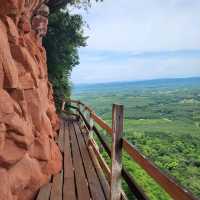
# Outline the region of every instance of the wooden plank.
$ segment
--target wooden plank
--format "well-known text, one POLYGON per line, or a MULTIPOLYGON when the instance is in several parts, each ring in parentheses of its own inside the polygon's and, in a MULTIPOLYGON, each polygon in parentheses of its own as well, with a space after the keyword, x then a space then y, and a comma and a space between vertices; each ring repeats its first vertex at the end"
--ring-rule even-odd
POLYGON ((62 153, 64 152, 64 123, 63 119, 60 119, 60 124, 61 122, 60 127, 58 138, 58 144, 59 148, 62 153))
POLYGON ((71 151, 70 140, 69 129, 68 122, 65 122, 64 127, 65 125, 64 140, 64 176, 63 193, 63 200, 76 200, 76 194, 74 178, 74 171, 72 158, 71 151))
MULTIPOLYGON (((134 195, 135 196, 139 199, 142 200, 146 200, 148 199, 146 195, 142 189, 138 186, 136 182, 133 178, 127 171, 126 169, 122 168, 122 176, 128 185, 128 186, 130 190, 134 195)), ((99 139, 105 150, 111 159, 111 151, 109 146, 102 136, 100 134, 97 128, 95 127, 94 126, 94 131, 99 139)), ((106 173, 105 170, 104 173, 106 173)), ((123 198, 125 199, 124 196, 123 198)), ((109 176, 110 178, 110 175, 109 176)))
POLYGON ((53 177, 52 189, 51 190, 50 200, 62 200, 62 194, 63 178, 63 171, 53 177))
POLYGON ((108 144, 105 140, 101 135, 96 127, 95 128, 95 125, 93 129, 96 135, 101 143, 101 144, 107 153, 110 158, 111 158, 111 152, 110 148, 108 144))
POLYGON ((89 132, 90 126, 83 114, 79 111, 80 116, 80 120, 81 124, 79 124, 80 127, 84 127, 86 130, 89 135, 89 132))
POLYGON ((121 191, 122 195, 121 196, 121 200, 128 200, 128 198, 125 193, 123 189, 121 191))
MULTIPOLYGON (((91 117, 99 126, 107 131, 107 134, 108 132, 111 136, 112 134, 112 128, 102 119, 93 112, 91 112, 91 117)), ((85 123, 88 129, 90 129, 90 125, 87 121, 82 112, 79 110, 79 113, 81 117, 85 123)))
POLYGON ((103 191, 94 167, 90 157, 89 154, 86 144, 84 140, 81 132, 77 122, 74 122, 74 126, 76 135, 78 140, 77 139, 79 146, 80 150, 83 160, 83 162, 85 169, 88 181, 91 194, 93 200, 104 200, 105 198, 103 191))
POLYGON ((88 111, 91 115, 91 116, 94 120, 99 126, 107 131, 107 133, 112 134, 112 128, 102 119, 98 116, 96 114, 91 108, 87 106, 83 103, 79 101, 76 100, 66 99, 65 102, 68 102, 76 104, 76 109, 80 110, 78 111, 81 112, 80 107, 79 109, 80 105, 84 107, 84 109, 88 111))
MULTIPOLYGON (((94 163, 95 167, 97 167, 97 171, 96 169, 98 175, 103 188, 106 199, 110 199, 110 187, 109 185, 111 177, 111 173, 109 168, 107 164, 103 158, 100 153, 97 149, 95 144, 91 143, 90 142, 89 151, 91 156, 94 163)), ((126 194, 124 193, 123 189, 121 190, 122 196, 121 200, 127 200, 126 194)))
POLYGON ((138 200, 149 200, 149 199, 144 192, 139 186, 133 178, 129 173, 130 172, 126 171, 123 167, 122 172, 122 176, 129 187, 130 190, 138 200))
POLYGON ((102 169, 94 152, 92 146, 87 147, 89 148, 89 151, 93 162, 97 172, 98 176, 104 192, 104 194, 107 200, 109 200, 110 191, 110 187, 105 175, 102 170, 102 169))
POLYGON ((66 102, 63 100, 62 102, 61 111, 64 111, 65 110, 65 106, 66 102))
MULTIPOLYGON (((95 143, 94 145, 93 141, 95 140, 90 140, 89 142, 89 146, 93 147, 91 148, 93 149, 89 148, 89 151, 91 155, 92 156, 97 160, 98 164, 103 172, 104 176, 106 179, 108 183, 110 183, 110 179, 111 175, 110 169, 109 167, 101 155, 101 154, 97 148, 97 144, 95 143)), ((111 157, 111 151, 108 144, 105 141, 100 134, 96 127, 94 125, 93 129, 96 134, 98 137, 101 143, 110 157, 111 157)), ((126 194, 125 194, 123 190, 122 191, 122 200, 127 200, 126 194)), ((136 188, 138 192, 139 191, 143 191, 139 189, 141 188, 137 188, 137 185, 134 185, 134 189, 136 188)), ((83 134, 85 141, 88 141, 86 134, 83 134)), ((130 186, 132 187, 133 185, 134 184, 128 185, 130 188, 130 186)), ((124 172, 127 173, 126 170, 123 169, 124 172)), ((144 194, 139 194, 140 196, 144 194)), ((88 131, 89 133, 89 131, 87 128, 88 131)), ((86 126, 87 127, 87 123, 86 126)), ((131 180, 133 180, 132 178, 131 180)), ((134 181, 133 183, 135 183, 134 181)), ((132 188, 131 189, 132 192, 132 188)), ((104 190, 106 190, 105 188, 104 190)), ((109 187, 110 189, 110 186, 109 187)))
POLYGON ((68 99, 68 98, 63 100, 67 103, 75 103, 76 104, 81 103, 81 102, 77 100, 68 99))
POLYGON ((112 128, 102 119, 93 112, 92 114, 91 112, 91 116, 94 120, 99 126, 107 131, 107 134, 108 132, 111 136, 112 134, 112 128))
POLYGON ((93 134, 94 120, 92 118, 91 114, 90 113, 89 122, 89 129, 90 127, 89 132, 89 139, 93 139, 93 134))
POLYGON ((50 183, 48 184, 47 184, 41 188, 36 199, 37 200, 49 200, 50 195, 51 191, 51 183, 50 183))
MULTIPOLYGON (((108 134, 112 135, 112 129, 105 121, 95 114, 95 112, 91 112, 91 117, 101 128, 105 129, 108 134)), ((85 123, 88 129, 90 129, 90 125, 86 119, 81 111, 79 109, 79 113, 81 117, 85 123)))
POLYGON ((111 184, 110 199, 113 200, 120 200, 121 198, 121 181, 122 161, 122 144, 123 128, 123 124, 124 110, 122 105, 118 105, 114 104, 113 106, 112 119, 112 131, 113 129, 112 136, 112 155, 111 160, 112 158, 111 177, 111 184))
POLYGON ((126 152, 132 157, 132 159, 138 163, 153 179, 157 181, 157 183, 161 185, 171 197, 175 200, 198 200, 197 198, 193 197, 193 195, 189 192, 181 187, 173 180, 156 167, 152 162, 147 159, 137 150, 136 150, 134 146, 127 141, 128 140, 123 139, 123 147, 126 152))
POLYGON ((78 199, 81 200, 88 200, 90 199, 90 195, 89 191, 88 184, 84 170, 83 163, 79 148, 77 140, 75 133, 74 128, 72 123, 69 123, 69 127, 71 140, 72 144, 72 153, 74 166, 75 174, 76 186, 78 199))
POLYGON ((93 149, 95 155, 97 159, 98 160, 101 167, 105 175, 108 182, 110 183, 111 172, 109 167, 106 162, 103 158, 100 153, 93 144, 94 143, 90 143, 90 144, 93 149))

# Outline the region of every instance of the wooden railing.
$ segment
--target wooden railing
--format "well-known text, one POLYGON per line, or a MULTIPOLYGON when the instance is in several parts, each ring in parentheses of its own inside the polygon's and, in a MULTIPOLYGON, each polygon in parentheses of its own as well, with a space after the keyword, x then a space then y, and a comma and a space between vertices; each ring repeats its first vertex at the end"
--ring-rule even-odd
POLYGON ((112 128, 91 109, 80 101, 65 99, 62 104, 62 110, 64 113, 66 107, 71 108, 76 110, 76 114, 84 124, 87 129, 88 129, 89 135, 88 145, 90 146, 91 155, 95 157, 98 161, 105 175, 110 186, 110 199, 115 200, 126 199, 126 196, 123 192, 121 188, 121 179, 123 179, 127 184, 134 197, 135 197, 139 200, 147 200, 149 199, 142 189, 138 185, 130 173, 126 170, 122 164, 122 149, 142 168, 169 194, 174 200, 198 200, 188 191, 184 188, 179 185, 170 177, 159 169, 147 158, 142 154, 130 143, 123 136, 123 127, 124 109, 122 105, 113 104, 112 115, 112 128), (101 155, 99 151, 98 146, 93 137, 94 132, 95 133, 101 144, 111 159, 112 163, 110 168, 101 155), (101 135, 99 131, 95 125, 95 123, 107 132, 112 138, 112 149, 105 140, 101 135))

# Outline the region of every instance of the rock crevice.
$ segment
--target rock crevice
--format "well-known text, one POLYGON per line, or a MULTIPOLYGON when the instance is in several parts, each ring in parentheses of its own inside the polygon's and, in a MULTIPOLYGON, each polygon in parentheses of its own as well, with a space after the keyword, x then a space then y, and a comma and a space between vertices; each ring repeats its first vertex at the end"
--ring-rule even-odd
POLYGON ((59 126, 59 121, 56 112, 54 103, 52 87, 48 79, 46 60, 46 52, 42 45, 42 39, 47 32, 49 9, 45 3, 48 1, 40 0, 0 0, 0 178, 0 200, 29 200, 33 199, 36 192, 40 187, 48 181, 51 175, 59 172, 61 168, 62 158, 54 139, 56 137, 59 126))

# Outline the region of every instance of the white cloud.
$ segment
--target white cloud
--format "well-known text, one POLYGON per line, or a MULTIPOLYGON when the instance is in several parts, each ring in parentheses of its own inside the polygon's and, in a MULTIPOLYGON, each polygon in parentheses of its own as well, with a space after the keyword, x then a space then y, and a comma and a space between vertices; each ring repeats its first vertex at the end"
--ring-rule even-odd
POLYGON ((88 47, 80 51, 81 64, 73 71, 72 78, 73 82, 104 82, 130 80, 139 80, 156 78, 177 77, 200 76, 200 53, 192 57, 193 53, 187 52, 177 56, 170 55, 166 52, 172 51, 195 50, 200 50, 200 0, 108 0, 104 0, 103 3, 94 4, 89 13, 85 13, 85 18, 90 26, 90 30, 87 29, 86 32, 90 37, 88 41, 88 47), (153 52, 154 58, 145 59, 145 55, 138 58, 129 55, 137 54, 143 52, 153 52), (154 52, 164 52, 167 56, 162 58, 154 52), (187 57, 188 54, 192 55, 187 57))
POLYGON ((160 78, 185 77, 200 76, 200 58, 188 58, 184 59, 181 57, 175 57, 171 58, 167 58, 163 59, 151 58, 146 59, 140 58, 130 58, 125 60, 117 61, 112 60, 108 61, 109 60, 103 60, 99 62, 83 62, 80 67, 75 68, 73 73, 72 80, 76 83, 87 83, 108 82, 117 81, 138 80, 142 80, 160 78))
POLYGON ((199 38, 200 34, 200 1, 196 0, 169 0, 165 1, 161 0, 106 0, 102 3, 100 3, 90 10, 89 14, 86 18, 91 28, 88 32, 90 38, 88 42, 89 48, 95 49, 124 50, 138 51, 151 50, 160 50, 191 49, 195 49, 200 47, 200 42, 199 38))

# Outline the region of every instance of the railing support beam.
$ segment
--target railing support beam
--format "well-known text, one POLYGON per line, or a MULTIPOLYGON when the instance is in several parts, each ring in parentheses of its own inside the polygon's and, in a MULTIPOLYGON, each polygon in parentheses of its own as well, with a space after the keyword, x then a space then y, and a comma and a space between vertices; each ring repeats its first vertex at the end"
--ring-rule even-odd
POLYGON ((61 111, 64 111, 65 109, 65 105, 66 103, 63 99, 62 104, 61 111))
POLYGON ((90 128, 89 131, 89 139, 93 139, 93 134, 94 120, 93 121, 92 117, 90 112, 89 121, 90 128))
POLYGON ((123 123, 124 113, 124 109, 122 105, 118 105, 114 104, 113 106, 112 115, 112 154, 111 152, 112 158, 111 177, 110 199, 111 200, 121 200, 122 193, 121 182, 122 161, 122 147, 123 127, 123 123))

